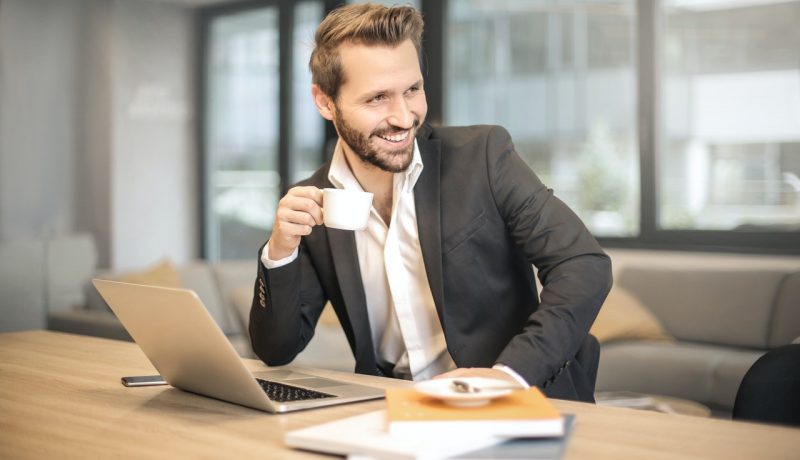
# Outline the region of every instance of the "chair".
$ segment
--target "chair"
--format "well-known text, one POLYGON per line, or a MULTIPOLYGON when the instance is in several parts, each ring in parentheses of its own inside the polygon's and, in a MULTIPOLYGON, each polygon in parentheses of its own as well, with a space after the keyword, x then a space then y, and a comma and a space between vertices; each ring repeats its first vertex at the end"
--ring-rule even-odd
POLYGON ((769 351, 755 362, 745 375, 739 387, 734 405, 732 419, 740 420, 800 426, 800 344, 792 344, 779 347, 769 351))

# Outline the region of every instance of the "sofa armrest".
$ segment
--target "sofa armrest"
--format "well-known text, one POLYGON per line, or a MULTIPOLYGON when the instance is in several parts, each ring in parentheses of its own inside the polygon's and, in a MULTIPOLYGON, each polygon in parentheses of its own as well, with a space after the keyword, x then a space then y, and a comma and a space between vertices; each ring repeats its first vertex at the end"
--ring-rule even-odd
POLYGON ((47 319, 48 329, 56 331, 120 340, 132 341, 132 339, 117 318, 110 311, 74 310, 72 311, 55 311, 49 313, 47 319))

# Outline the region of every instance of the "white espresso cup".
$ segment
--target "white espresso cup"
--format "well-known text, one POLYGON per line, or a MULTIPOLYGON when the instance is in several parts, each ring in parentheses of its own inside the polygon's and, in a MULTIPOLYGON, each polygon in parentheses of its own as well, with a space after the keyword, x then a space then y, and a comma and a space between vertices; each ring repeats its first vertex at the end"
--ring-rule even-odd
POLYGON ((323 222, 326 227, 345 230, 362 230, 366 228, 373 198, 373 194, 368 192, 342 190, 333 188, 325 188, 323 191, 323 222))

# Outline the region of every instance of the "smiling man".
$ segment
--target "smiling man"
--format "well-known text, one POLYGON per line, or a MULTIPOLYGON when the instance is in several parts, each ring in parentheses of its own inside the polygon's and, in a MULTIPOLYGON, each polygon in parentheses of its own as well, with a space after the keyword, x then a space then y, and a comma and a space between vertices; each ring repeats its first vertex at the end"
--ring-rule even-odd
POLYGON ((309 342, 323 307, 329 300, 338 316, 356 360, 356 372, 417 380, 446 376, 485 376, 542 387, 550 397, 593 401, 593 382, 576 358, 611 284, 609 259, 578 218, 545 187, 515 151, 507 131, 497 126, 433 127, 425 123, 427 107, 419 61, 423 21, 414 8, 362 4, 345 6, 331 12, 318 27, 310 65, 313 78, 312 94, 319 113, 335 125, 339 138, 332 160, 281 198, 271 236, 261 251, 250 323, 251 340, 256 354, 269 365, 288 364, 309 342), (330 187, 374 193, 373 207, 365 230, 347 231, 322 227, 322 190, 330 187), (540 302, 531 265, 536 265, 543 288, 540 302))

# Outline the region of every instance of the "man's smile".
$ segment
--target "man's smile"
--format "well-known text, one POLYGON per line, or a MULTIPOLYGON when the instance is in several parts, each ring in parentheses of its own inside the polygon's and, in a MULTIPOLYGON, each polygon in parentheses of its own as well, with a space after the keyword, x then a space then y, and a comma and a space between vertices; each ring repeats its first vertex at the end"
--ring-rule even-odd
POLYGON ((405 141, 408 137, 411 131, 412 130, 405 130, 405 131, 389 135, 390 134, 377 134, 376 136, 387 141, 398 143, 405 141))

